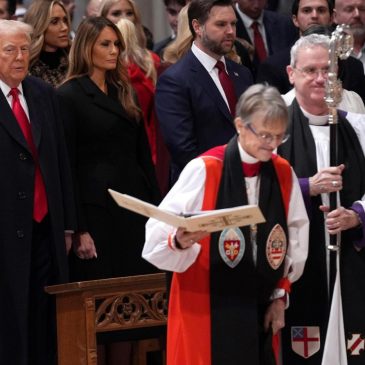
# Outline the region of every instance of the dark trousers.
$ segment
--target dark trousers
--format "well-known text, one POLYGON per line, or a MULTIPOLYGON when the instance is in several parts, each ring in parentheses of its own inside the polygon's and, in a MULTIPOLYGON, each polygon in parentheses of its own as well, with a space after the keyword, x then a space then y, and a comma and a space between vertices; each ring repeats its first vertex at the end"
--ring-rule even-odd
POLYGON ((29 309, 28 313, 29 317, 28 339, 29 349, 29 365, 53 365, 57 363, 56 358, 56 318, 55 299, 44 291, 45 286, 52 284, 54 275, 51 248, 51 229, 48 216, 40 223, 34 222, 33 227, 31 261, 31 271, 29 287, 29 309))

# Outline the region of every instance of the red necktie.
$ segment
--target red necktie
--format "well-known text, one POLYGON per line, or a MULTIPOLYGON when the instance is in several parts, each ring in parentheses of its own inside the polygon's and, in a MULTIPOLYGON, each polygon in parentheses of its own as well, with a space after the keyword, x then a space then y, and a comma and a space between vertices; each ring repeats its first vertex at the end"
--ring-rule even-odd
POLYGON ((17 120, 32 154, 36 166, 35 169, 34 192, 33 219, 37 222, 41 222, 47 213, 48 209, 46 192, 44 182, 41 173, 39 164, 37 151, 33 140, 30 123, 24 110, 20 102, 18 94, 19 94, 19 90, 16 88, 11 88, 10 94, 12 97, 12 108, 14 115, 17 120))
POLYGON ((255 22, 252 23, 251 28, 253 29, 254 37, 254 42, 255 52, 260 62, 267 58, 267 54, 263 39, 260 31, 258 27, 259 23, 255 21, 255 22))
POLYGON ((237 100, 236 94, 235 92, 233 83, 229 76, 226 72, 224 64, 222 61, 217 61, 216 65, 215 66, 218 70, 218 76, 223 89, 227 99, 230 111, 231 111, 232 116, 235 116, 235 108, 237 100))
POLYGON ((258 175, 260 171, 261 165, 261 161, 259 161, 255 163, 248 163, 242 162, 243 170, 245 178, 246 177, 253 177, 258 175))

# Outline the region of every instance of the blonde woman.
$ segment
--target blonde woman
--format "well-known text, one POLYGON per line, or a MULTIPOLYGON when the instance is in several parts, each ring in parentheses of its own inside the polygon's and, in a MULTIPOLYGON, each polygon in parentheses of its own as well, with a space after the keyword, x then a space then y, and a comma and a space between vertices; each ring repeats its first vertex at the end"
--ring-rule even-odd
POLYGON ((70 20, 67 12, 62 2, 57 0, 52 1, 46 0, 36 0, 30 4, 23 21, 33 26, 34 30, 32 37, 30 56, 30 68, 29 73, 34 76, 39 77, 55 87, 62 82, 65 77, 68 67, 68 61, 67 56, 70 44, 69 34, 70 28, 70 20))
POLYGON ((151 32, 145 27, 142 24, 141 16, 137 5, 134 0, 103 0, 103 1, 100 7, 100 15, 106 17, 116 25, 120 19, 125 18, 133 22, 136 28, 136 30, 138 41, 141 47, 151 49, 153 48, 153 37, 151 32))
POLYGON ((147 134, 154 163, 156 163, 156 118, 154 110, 154 98, 157 75, 157 71, 156 70, 159 65, 160 61, 158 56, 144 48, 140 47, 137 38, 134 24, 127 19, 122 18, 117 24, 125 42, 125 49, 122 53, 122 57, 128 66, 128 73, 133 87, 136 92, 140 106, 142 110, 147 134))

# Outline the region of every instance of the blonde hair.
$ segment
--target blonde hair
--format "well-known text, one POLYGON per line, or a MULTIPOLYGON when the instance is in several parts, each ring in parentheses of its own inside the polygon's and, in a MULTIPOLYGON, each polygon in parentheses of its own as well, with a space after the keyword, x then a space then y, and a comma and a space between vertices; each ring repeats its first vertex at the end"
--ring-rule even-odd
POLYGON ((146 48, 142 48, 139 44, 137 38, 135 30, 135 26, 130 20, 126 19, 120 19, 117 26, 121 32, 123 38, 125 43, 125 48, 122 54, 123 57, 126 62, 132 62, 139 66, 145 73, 148 78, 152 79, 152 80, 155 85, 157 78, 157 74, 154 62, 150 52, 146 48))
POLYGON ((120 44, 120 52, 118 56, 116 69, 107 71, 106 74, 106 81, 116 87, 118 91, 118 97, 122 105, 130 116, 137 119, 141 116, 140 110, 136 104, 134 98, 133 90, 128 75, 126 66, 121 55, 125 48, 124 42, 120 32, 114 23, 103 17, 91 17, 83 20, 79 26, 74 40, 71 47, 69 57, 69 69, 64 82, 68 80, 86 75, 91 75, 93 70, 92 52, 97 39, 104 28, 109 27, 114 30, 120 44))
POLYGON ((54 5, 59 5, 64 11, 66 15, 67 19, 67 24, 70 31, 71 28, 69 15, 65 7, 61 1, 57 0, 49 1, 51 0, 34 0, 30 5, 23 19, 24 23, 30 24, 34 30, 32 35, 32 39, 30 53, 30 65, 32 65, 37 61, 42 50, 44 45, 44 35, 47 30, 50 23, 51 16, 54 5))
MULTIPOLYGON (((146 48, 147 42, 145 34, 143 28, 141 17, 139 10, 136 4, 133 0, 126 0, 132 8, 134 15, 135 20, 133 22, 136 28, 137 37, 139 44, 142 48, 146 48)), ((107 17, 107 15, 111 7, 120 1, 121 0, 103 0, 103 1, 100 6, 100 16, 107 17)))

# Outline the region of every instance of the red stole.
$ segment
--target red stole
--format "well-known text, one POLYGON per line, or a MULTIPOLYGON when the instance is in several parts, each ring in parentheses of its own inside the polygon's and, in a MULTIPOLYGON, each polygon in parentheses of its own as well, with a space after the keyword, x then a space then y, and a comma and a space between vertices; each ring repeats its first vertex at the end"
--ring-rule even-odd
MULTIPOLYGON (((210 236, 200 241, 202 249, 195 263, 185 273, 174 273, 171 287, 168 316, 167 349, 167 365, 211 365, 211 334, 210 281, 210 236)), ((222 172, 223 162, 221 158, 225 145, 211 150, 203 156, 206 167, 206 177, 204 197, 202 210, 208 210, 215 209, 218 190, 222 172)), ((280 184, 286 215, 288 210, 291 186, 291 171, 286 161, 273 154, 273 162, 280 184)))

